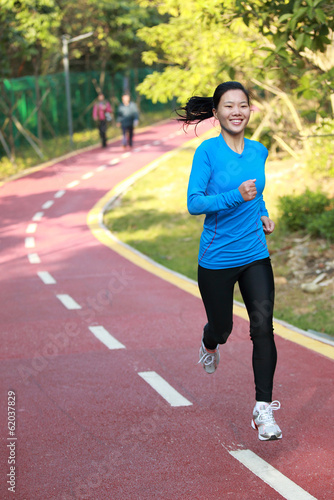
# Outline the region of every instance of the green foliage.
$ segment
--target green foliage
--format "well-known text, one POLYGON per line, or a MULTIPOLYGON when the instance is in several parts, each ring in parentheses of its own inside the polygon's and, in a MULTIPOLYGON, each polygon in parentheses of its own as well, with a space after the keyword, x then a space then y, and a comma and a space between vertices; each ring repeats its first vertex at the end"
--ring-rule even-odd
POLYGON ((311 172, 318 173, 324 176, 333 177, 334 175, 334 119, 324 118, 319 124, 315 125, 311 131, 313 135, 309 138, 311 154, 307 160, 307 164, 311 172))
POLYGON ((155 5, 162 13, 170 15, 169 20, 158 27, 145 28, 137 34, 151 48, 142 55, 146 64, 161 63, 167 68, 160 76, 156 74, 139 86, 139 91, 147 96, 164 100, 171 93, 170 82, 173 77, 176 83, 174 93, 180 103, 194 93, 208 94, 222 79, 235 79, 240 78, 244 81, 250 80, 254 77, 264 80, 271 80, 277 86, 289 91, 294 89, 307 99, 314 98, 314 106, 329 111, 328 93, 334 91, 332 83, 334 78, 333 62, 330 50, 334 42, 333 36, 334 24, 334 4, 325 0, 213 0, 209 2, 204 0, 138 0, 141 5, 155 5))
POLYGON ((298 85, 301 77, 306 74, 313 83, 313 88, 317 90, 318 94, 312 91, 312 95, 325 102, 328 96, 328 91, 333 92, 333 63, 331 52, 334 41, 333 37, 334 25, 334 3, 327 0, 269 0, 265 1, 259 0, 236 0, 235 16, 242 18, 246 25, 254 24, 263 36, 267 38, 270 44, 268 48, 268 54, 264 62, 264 67, 266 71, 275 66, 279 69, 278 74, 288 77, 292 85, 298 87, 298 92, 303 94, 305 98, 310 98, 310 91, 308 86, 298 85))
POLYGON ((60 25, 62 17, 62 12, 56 0, 22 0, 19 2, 15 0, 0 0, 0 29, 1 33, 0 50, 0 55, 2 63, 0 73, 4 76, 12 74, 13 69, 18 71, 20 67, 26 61, 34 60, 35 64, 43 51, 49 55, 50 50, 57 44, 57 31, 60 25))
POLYGON ((329 240, 334 242, 334 209, 330 209, 332 210, 325 211, 316 217, 307 224, 307 229, 310 234, 315 237, 321 237, 329 240))
POLYGON ((278 208, 280 216, 280 223, 287 229, 291 231, 308 230, 311 234, 330 238, 334 237, 334 224, 332 224, 332 229, 329 228, 331 221, 333 222, 333 216, 334 210, 325 211, 333 205, 334 200, 329 199, 327 195, 321 191, 313 192, 308 189, 300 195, 286 195, 278 198, 278 208))
POLYGON ((151 4, 156 5, 160 11, 166 13, 170 16, 168 22, 162 23, 158 26, 146 27, 139 31, 138 35, 151 49, 143 53, 143 61, 147 64, 160 64, 164 66, 163 71, 155 72, 137 87, 140 92, 153 100, 162 102, 175 96, 181 104, 194 93, 199 93, 205 95, 211 95, 215 86, 223 80, 243 76, 250 79, 261 58, 258 49, 264 42, 264 37, 251 27, 247 27, 239 19, 233 19, 233 11, 236 0, 215 0, 207 3, 202 0, 171 0, 162 2, 158 0, 152 0, 151 4))
POLYGON ((137 66, 145 46, 135 33, 142 27, 159 24, 162 18, 154 7, 143 8, 134 0, 0 0, 0 54, 2 62, 0 77, 15 77, 32 74, 38 75, 62 70, 62 57, 61 36, 66 33, 72 38, 93 30, 93 35, 85 40, 71 43, 69 53, 71 69, 76 70, 108 69, 112 73, 137 66))

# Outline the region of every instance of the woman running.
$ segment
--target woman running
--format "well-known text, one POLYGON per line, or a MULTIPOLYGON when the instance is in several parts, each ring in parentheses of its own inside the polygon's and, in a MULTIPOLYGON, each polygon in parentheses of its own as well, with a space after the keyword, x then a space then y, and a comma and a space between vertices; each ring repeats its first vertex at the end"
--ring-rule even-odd
POLYGON ((258 430, 259 440, 274 440, 282 438, 282 433, 273 416, 273 410, 280 409, 280 403, 272 400, 273 381, 277 358, 273 331, 274 279, 265 235, 274 232, 275 224, 269 217, 262 195, 265 185, 265 167, 268 151, 261 143, 245 138, 245 130, 250 117, 250 94, 240 82, 224 82, 217 87, 212 97, 191 97, 185 106, 178 111, 179 119, 184 125, 197 124, 206 119, 213 117, 219 121, 221 130, 219 136, 204 141, 196 150, 189 181, 187 199, 189 212, 193 215, 206 214, 200 242, 198 262, 198 285, 207 315, 207 323, 204 328, 199 357, 205 371, 210 374, 214 373, 220 361, 219 344, 225 344, 232 330, 233 322, 233 298, 234 284, 238 283, 250 319, 250 335, 253 345, 252 363, 255 383, 255 404, 251 423, 253 428, 258 430))

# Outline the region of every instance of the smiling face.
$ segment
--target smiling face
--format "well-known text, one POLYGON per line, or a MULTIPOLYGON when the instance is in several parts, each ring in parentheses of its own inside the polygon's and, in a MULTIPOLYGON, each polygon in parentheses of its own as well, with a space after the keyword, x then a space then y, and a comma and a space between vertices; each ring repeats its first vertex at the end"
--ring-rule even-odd
POLYGON ((214 116, 219 122, 222 130, 234 136, 238 135, 243 133, 248 123, 250 116, 250 108, 247 97, 243 91, 238 89, 233 89, 225 92, 221 97, 217 109, 213 109, 214 116))

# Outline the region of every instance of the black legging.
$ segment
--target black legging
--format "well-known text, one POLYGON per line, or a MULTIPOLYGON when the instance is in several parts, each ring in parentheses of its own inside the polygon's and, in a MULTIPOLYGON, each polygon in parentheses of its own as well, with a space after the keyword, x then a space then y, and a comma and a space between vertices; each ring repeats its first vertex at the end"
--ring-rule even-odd
POLYGON ((102 145, 102 147, 106 147, 107 143, 106 134, 107 129, 107 125, 106 120, 100 120, 98 126, 100 136, 102 145))
POLYGON ((250 319, 250 336, 253 343, 253 353, 252 360, 257 401, 272 401, 273 378, 276 366, 277 354, 273 332, 274 282, 270 257, 240 267, 214 270, 198 266, 198 282, 201 295, 206 311, 208 322, 205 326, 203 339, 205 346, 209 349, 215 349, 218 344, 225 344, 233 328, 233 296, 234 286, 237 281, 250 319))

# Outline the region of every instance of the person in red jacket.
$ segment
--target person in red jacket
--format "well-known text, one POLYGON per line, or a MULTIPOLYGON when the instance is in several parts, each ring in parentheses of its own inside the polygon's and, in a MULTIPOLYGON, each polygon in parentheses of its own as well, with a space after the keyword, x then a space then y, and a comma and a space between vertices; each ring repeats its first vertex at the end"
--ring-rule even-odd
POLYGON ((112 115, 112 109, 110 103, 106 100, 104 95, 101 92, 98 96, 98 100, 95 104, 93 108, 93 117, 94 121, 98 123, 98 128, 101 140, 102 146, 104 149, 107 145, 106 133, 107 127, 107 121, 111 121, 112 115))

